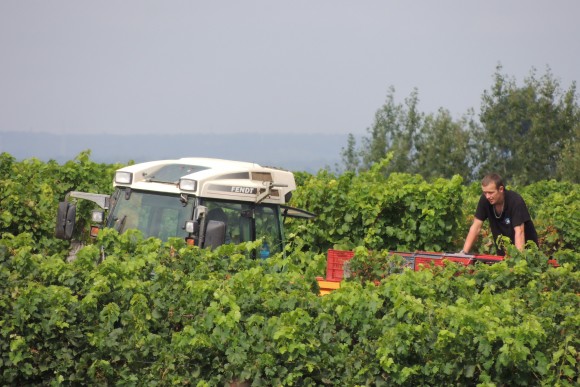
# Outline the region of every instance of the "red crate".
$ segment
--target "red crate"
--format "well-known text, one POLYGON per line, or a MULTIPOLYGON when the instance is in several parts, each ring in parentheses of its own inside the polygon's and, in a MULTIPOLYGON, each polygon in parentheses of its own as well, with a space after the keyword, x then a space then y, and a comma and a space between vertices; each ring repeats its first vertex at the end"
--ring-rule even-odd
POLYGON ((421 269, 422 268, 428 268, 432 266, 433 265, 438 266, 442 266, 443 264, 442 260, 440 258, 428 257, 423 257, 417 256, 415 257, 414 266, 415 264, 414 269, 416 271, 421 269))
POLYGON ((354 256, 354 251, 346 251, 329 249, 327 253, 327 260, 326 281, 341 281, 344 276, 344 264, 354 256))
POLYGON ((415 264, 415 258, 416 254, 415 253, 405 252, 391 251, 390 253, 389 251, 389 256, 397 255, 404 259, 407 262, 403 265, 414 270, 415 264))
POLYGON ((491 264, 503 261, 504 257, 503 256, 491 255, 474 255, 474 259, 480 262, 484 263, 491 264))
POLYGON ((453 262, 463 264, 461 265, 467 266, 475 263, 474 259, 470 258, 456 257, 452 257, 447 256, 443 257, 444 260, 448 260, 453 262))
POLYGON ((415 258, 415 265, 414 269, 419 270, 421 265, 424 268, 430 267, 431 265, 438 266, 444 266, 444 261, 446 260, 462 264, 462 265, 467 266, 473 264, 474 260, 470 258, 464 257, 457 257, 447 256, 443 254, 439 256, 421 256, 419 253, 415 258))

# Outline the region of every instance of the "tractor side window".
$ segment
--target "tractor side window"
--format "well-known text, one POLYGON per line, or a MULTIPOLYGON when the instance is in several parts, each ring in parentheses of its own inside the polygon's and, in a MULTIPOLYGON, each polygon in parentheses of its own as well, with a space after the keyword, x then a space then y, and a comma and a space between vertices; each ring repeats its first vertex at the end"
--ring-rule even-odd
POLYGON ((263 239, 264 243, 260 252, 261 258, 266 258, 274 254, 281 252, 283 248, 281 239, 280 220, 278 213, 275 207, 265 206, 258 206, 255 211, 256 239, 263 239))

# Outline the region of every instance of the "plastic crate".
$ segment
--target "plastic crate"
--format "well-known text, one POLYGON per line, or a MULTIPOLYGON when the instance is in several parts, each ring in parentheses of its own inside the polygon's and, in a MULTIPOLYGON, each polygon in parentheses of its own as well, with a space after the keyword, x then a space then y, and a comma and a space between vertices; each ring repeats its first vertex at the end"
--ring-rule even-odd
POLYGON ((354 256, 354 252, 350 251, 336 250, 330 249, 327 253, 327 258, 326 281, 341 281, 344 276, 344 264, 354 256))
POLYGON ((318 283, 320 291, 319 293, 321 296, 329 294, 333 291, 340 288, 340 282, 336 281, 329 281, 325 279, 322 277, 316 277, 316 279, 318 283))
POLYGON ((389 255, 390 256, 396 255, 402 257, 406 262, 404 266, 409 268, 414 269, 415 265, 415 253, 404 252, 400 252, 394 251, 395 252, 390 252, 389 255))
POLYGON ((462 265, 466 266, 474 264, 475 260, 471 258, 450 257, 444 257, 444 259, 454 262, 464 264, 462 265))
POLYGON ((470 265, 474 263, 474 259, 466 257, 460 257, 446 256, 444 253, 439 256, 433 255, 428 255, 424 256, 418 255, 415 258, 415 264, 414 269, 420 271, 421 267, 426 268, 430 267, 431 265, 438 266, 444 266, 444 261, 447 260, 453 262, 459 263, 465 266, 470 265))
POLYGON ((474 255, 475 260, 482 263, 491 264, 503 261, 504 260, 504 256, 489 255, 474 255))
POLYGON ((421 269, 422 268, 428 268, 432 266, 430 265, 438 266, 442 266, 443 264, 442 260, 438 258, 424 257, 419 257, 415 256, 414 266, 415 264, 414 269, 416 271, 421 269))

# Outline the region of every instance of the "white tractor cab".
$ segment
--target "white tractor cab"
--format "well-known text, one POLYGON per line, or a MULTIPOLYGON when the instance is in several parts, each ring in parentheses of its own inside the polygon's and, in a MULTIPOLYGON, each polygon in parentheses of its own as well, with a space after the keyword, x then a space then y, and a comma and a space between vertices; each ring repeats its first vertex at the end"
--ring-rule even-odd
POLYGON ((92 217, 91 236, 96 236, 101 227, 115 228, 121 233, 129 229, 138 229, 147 237, 155 237, 165 241, 172 236, 186 239, 189 244, 213 248, 226 243, 238 243, 263 239, 264 243, 260 253, 262 259, 283 250, 283 221, 285 217, 313 218, 315 214, 286 205, 296 187, 294 177, 291 172, 250 163, 207 158, 183 158, 176 160, 167 160, 148 162, 125 167, 116 171, 113 184, 115 189, 112 195, 70 191, 59 205, 55 236, 67 240, 72 239, 76 213, 76 206, 68 200, 72 198, 90 200, 100 206, 101 210, 93 211, 92 217))

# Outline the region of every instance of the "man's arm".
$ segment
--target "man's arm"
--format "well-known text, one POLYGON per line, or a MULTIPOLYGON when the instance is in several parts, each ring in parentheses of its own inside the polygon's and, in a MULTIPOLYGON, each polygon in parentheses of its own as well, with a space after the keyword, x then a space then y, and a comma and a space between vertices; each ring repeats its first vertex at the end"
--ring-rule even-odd
POLYGON ((519 225, 514 227, 515 234, 514 243, 517 249, 521 251, 524 249, 525 245, 525 238, 524 225, 523 223, 519 225))
POLYGON ((469 253, 470 250, 477 239, 480 231, 482 227, 483 221, 479 219, 475 218, 474 219, 473 223, 470 228, 463 247, 462 252, 466 254, 469 253))

